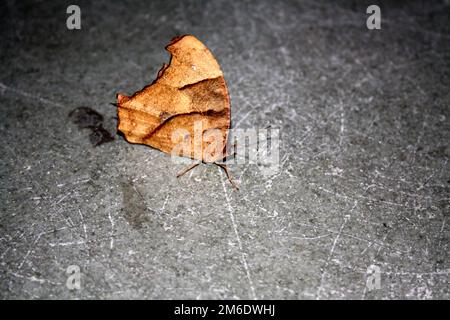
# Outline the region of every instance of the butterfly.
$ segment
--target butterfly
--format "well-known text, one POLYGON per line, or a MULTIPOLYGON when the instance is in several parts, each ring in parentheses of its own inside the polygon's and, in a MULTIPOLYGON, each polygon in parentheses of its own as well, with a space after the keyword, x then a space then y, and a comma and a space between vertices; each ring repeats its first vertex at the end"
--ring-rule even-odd
POLYGON ((173 38, 165 48, 171 55, 170 64, 164 64, 159 71, 155 80, 149 85, 130 96, 117 93, 118 121, 118 130, 123 133, 128 142, 148 145, 161 151, 176 156, 188 157, 197 161, 178 174, 178 178, 201 163, 214 163, 223 169, 232 185, 237 188, 230 175, 227 166, 222 162, 228 155, 228 140, 231 108, 228 90, 221 68, 213 55, 205 45, 195 37, 190 34, 173 38))

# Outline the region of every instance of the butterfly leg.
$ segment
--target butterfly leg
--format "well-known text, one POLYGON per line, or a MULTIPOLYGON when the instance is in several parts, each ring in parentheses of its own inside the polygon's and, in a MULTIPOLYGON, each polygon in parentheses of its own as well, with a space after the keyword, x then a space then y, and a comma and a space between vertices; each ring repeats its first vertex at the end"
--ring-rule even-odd
POLYGON ((194 163, 186 167, 181 171, 177 174, 177 178, 178 178, 185 174, 189 171, 196 167, 197 166, 202 162, 199 161, 194 163))
POLYGON ((214 162, 214 164, 215 164, 220 167, 224 170, 229 181, 236 190, 240 190, 239 189, 232 179, 227 166, 224 164, 214 162))
POLYGON ((223 155, 223 158, 219 159, 221 163, 222 162, 228 161, 226 160, 229 158, 235 158, 236 154, 237 154, 236 149, 236 141, 233 145, 233 151, 232 153, 228 153, 228 150, 227 153, 223 155))

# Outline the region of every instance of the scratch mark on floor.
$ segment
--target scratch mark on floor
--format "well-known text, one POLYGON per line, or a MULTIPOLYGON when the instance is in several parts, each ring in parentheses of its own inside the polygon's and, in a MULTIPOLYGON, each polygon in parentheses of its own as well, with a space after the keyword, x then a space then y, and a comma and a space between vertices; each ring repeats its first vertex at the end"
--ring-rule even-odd
POLYGON ((113 219, 110 211, 108 211, 108 217, 111 225, 110 242, 110 249, 113 249, 114 245, 114 229, 115 223, 113 219))
POLYGON ((161 208, 160 211, 163 213, 165 209, 165 207, 168 201, 169 197, 169 195, 167 195, 161 208))
POLYGON ((252 299, 256 300, 257 299, 253 281, 250 272, 246 258, 241 240, 238 232, 236 223, 235 218, 229 197, 227 191, 225 184, 225 179, 222 173, 220 168, 218 168, 220 175, 224 193, 228 208, 230 219, 232 223, 233 228, 238 244, 241 255, 242 264, 243 264, 246 274, 248 280, 250 285, 250 291, 252 299))
POLYGON ((308 237, 304 236, 304 237, 291 236, 290 238, 294 239, 307 240, 313 240, 323 238, 329 237, 332 234, 324 234, 326 235, 322 235, 314 237, 308 237))
POLYGON ((339 141, 339 145, 342 146, 343 141, 344 137, 345 127, 345 114, 343 106, 343 104, 341 101, 340 106, 340 130, 339 141))
POLYGON ((19 271, 23 266, 24 264, 27 260, 29 255, 35 250, 36 246, 37 243, 43 234, 45 234, 45 232, 43 232, 38 235, 32 244, 30 248, 25 255, 21 263, 19 264, 18 269, 19 271))
POLYGON ((37 100, 45 104, 47 104, 55 106, 62 108, 64 107, 62 104, 43 98, 37 95, 31 94, 24 91, 18 89, 12 88, 0 82, 0 88, 6 91, 9 91, 21 96, 24 97, 34 100, 37 100))
POLYGON ((245 114, 242 118, 238 120, 235 126, 236 127, 238 127, 240 123, 241 123, 254 111, 253 107, 250 111, 245 114))
POLYGON ((88 236, 87 233, 87 227, 85 223, 84 218, 80 209, 78 209, 80 217, 81 217, 81 222, 83 226, 84 236, 86 243, 87 241, 88 236))
POLYGON ((326 268, 327 268, 332 257, 337 243, 348 220, 349 220, 349 216, 345 216, 338 233, 334 239, 328 256, 324 266, 323 269, 321 276, 320 284, 317 292, 316 299, 320 299, 321 294, 323 290, 323 286, 326 272, 326 268))
POLYGON ((85 241, 81 240, 79 241, 68 242, 54 243, 49 243, 50 248, 51 247, 62 246, 66 246, 81 245, 86 243, 85 241))
POLYGON ((28 280, 33 282, 37 282, 41 284, 49 283, 55 285, 61 285, 61 283, 48 280, 49 279, 38 278, 34 276, 27 276, 13 272, 9 272, 9 274, 13 275, 15 277, 28 280))

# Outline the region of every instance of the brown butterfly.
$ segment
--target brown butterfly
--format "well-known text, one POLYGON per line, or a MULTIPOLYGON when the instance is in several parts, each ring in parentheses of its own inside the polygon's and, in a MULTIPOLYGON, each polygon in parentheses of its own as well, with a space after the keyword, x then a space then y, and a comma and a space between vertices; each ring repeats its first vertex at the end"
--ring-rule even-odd
POLYGON ((223 160, 228 156, 227 151, 228 133, 230 126, 230 100, 226 83, 219 65, 212 54, 205 45, 192 35, 185 35, 172 39, 166 49, 171 55, 170 64, 164 64, 153 83, 130 96, 118 94, 118 130, 122 132, 128 142, 148 145, 167 153, 174 155, 187 157, 198 160, 177 175, 179 177, 201 163, 214 163, 223 169, 232 185, 237 188, 231 178, 226 165, 218 162, 223 160))

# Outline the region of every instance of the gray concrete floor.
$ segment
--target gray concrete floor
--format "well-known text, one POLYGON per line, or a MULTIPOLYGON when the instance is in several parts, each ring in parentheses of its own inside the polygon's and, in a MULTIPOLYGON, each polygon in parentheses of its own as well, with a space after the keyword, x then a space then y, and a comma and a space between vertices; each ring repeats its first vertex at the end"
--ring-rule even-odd
POLYGON ((112 3, 108 1, 78 1, 82 14, 82 30, 66 30, 66 9, 70 1, 8 1, 0 3, 0 139, 2 144, 0 167, 0 298, 87 298, 290 299, 341 298, 362 299, 449 299, 449 208, 450 30, 448 2, 411 1, 381 2, 382 30, 367 30, 365 8, 374 1, 342 1, 329 4, 324 1, 266 1, 201 1, 112 3), (202 165, 180 180, 174 176, 184 166, 172 163, 170 156, 148 147, 129 144, 116 132, 115 92, 130 94, 151 82, 168 55, 163 48, 174 35, 193 33, 209 47, 221 65, 230 89, 233 123, 236 128, 264 128, 270 126, 281 129, 280 171, 272 176, 263 175, 256 165, 234 165, 230 167, 241 189, 233 192, 224 175, 214 165, 202 165), (103 127, 114 136, 114 141, 95 147, 90 139, 90 129, 81 129, 69 118, 69 112, 84 105, 103 115, 103 127), (66 286, 68 266, 77 265, 81 270, 81 290, 69 290, 66 286), (372 290, 366 286, 368 266, 380 267, 380 288, 372 290))

